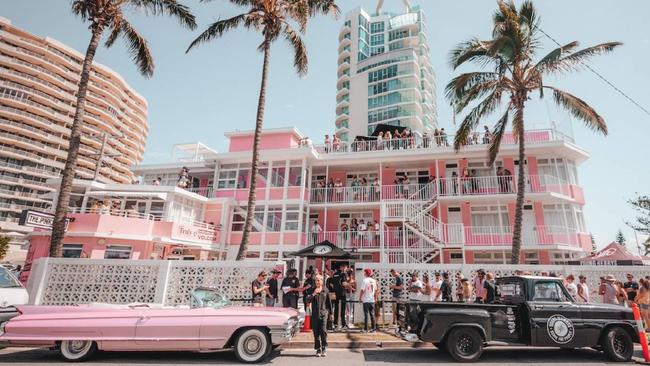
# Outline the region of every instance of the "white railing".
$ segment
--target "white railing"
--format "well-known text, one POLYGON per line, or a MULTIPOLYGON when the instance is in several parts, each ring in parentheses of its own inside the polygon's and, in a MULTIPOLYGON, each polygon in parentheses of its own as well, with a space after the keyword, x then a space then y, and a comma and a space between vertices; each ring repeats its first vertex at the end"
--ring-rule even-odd
MULTIPOLYGON (((550 245, 580 246, 581 242, 580 237, 581 233, 577 230, 572 228, 556 226, 535 226, 528 228, 522 228, 522 240, 523 246, 550 245)), ((466 226, 464 229, 465 245, 470 246, 505 246, 510 247, 512 244, 512 238, 513 234, 511 226, 466 226)))
POLYGON ((94 208, 90 207, 88 208, 71 208, 67 211, 70 213, 79 214, 91 214, 122 217, 133 218, 148 220, 153 221, 158 219, 155 215, 149 214, 141 213, 136 210, 128 210, 113 209, 109 207, 105 208, 101 207, 94 208))
MULTIPOLYGON (((509 194, 517 193, 517 176, 507 175, 501 176, 456 177, 439 178, 437 186, 438 194, 442 196, 488 195, 509 194)), ((570 184, 559 177, 548 175, 527 175, 525 185, 527 193, 540 193, 551 192, 571 196, 571 191, 570 184)))
POLYGON ((325 231, 318 233, 308 233, 307 242, 309 246, 327 240, 341 248, 348 249, 362 249, 379 248, 381 242, 380 238, 381 234, 380 231, 375 230, 369 231, 355 231, 350 230, 346 231, 325 231))
POLYGON ((311 188, 310 202, 315 204, 324 203, 353 203, 378 202, 381 197, 378 187, 372 186, 359 186, 355 187, 345 187, 323 188, 311 188))
POLYGON ((202 196, 209 198, 213 197, 213 187, 200 187, 198 188, 185 188, 185 190, 202 196))
MULTIPOLYGON (((455 135, 442 135, 421 137, 414 135, 413 138, 403 138, 377 141, 374 137, 370 140, 358 141, 321 144, 313 145, 318 153, 323 154, 353 153, 375 151, 397 151, 404 150, 444 148, 449 149, 453 146, 455 135)), ((546 143, 556 141, 563 141, 574 143, 574 138, 554 129, 538 129, 526 131, 525 136, 525 140, 526 144, 535 144, 546 143)), ((492 137, 483 133, 473 133, 469 138, 465 145, 466 147, 477 146, 488 146, 491 142, 492 137)), ((517 145, 515 138, 511 132, 507 132, 502 138, 501 145, 517 145)))

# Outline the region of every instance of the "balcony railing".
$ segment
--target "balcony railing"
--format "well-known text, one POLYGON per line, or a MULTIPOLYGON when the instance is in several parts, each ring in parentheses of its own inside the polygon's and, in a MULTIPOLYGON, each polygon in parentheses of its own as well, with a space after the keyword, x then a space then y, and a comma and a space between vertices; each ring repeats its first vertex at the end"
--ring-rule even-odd
MULTIPOLYGON (((438 149, 442 148, 449 149, 453 146, 454 135, 442 135, 438 136, 419 137, 392 139, 388 140, 384 139, 380 141, 376 140, 345 142, 314 145, 314 148, 321 154, 361 153, 365 152, 410 150, 425 149, 438 149)), ((561 132, 554 129, 541 129, 539 130, 530 130, 525 133, 525 140, 526 144, 538 144, 556 141, 565 141, 571 143, 575 143, 573 138, 561 132)), ((471 136, 465 146, 470 147, 476 145, 488 146, 491 141, 491 136, 480 133, 471 136)), ((501 142, 502 145, 516 145, 517 143, 512 133, 506 133, 501 142)))
POLYGON ((141 219, 153 221, 176 222, 206 229, 215 229, 216 225, 190 218, 185 218, 177 219, 176 217, 166 216, 162 216, 151 214, 143 213, 136 210, 131 210, 127 209, 125 210, 106 208, 101 207, 97 208, 89 207, 91 208, 70 208, 68 212, 71 213, 88 214, 92 214, 112 216, 141 219))
MULTIPOLYGON (((579 231, 573 228, 558 226, 535 226, 527 228, 522 228, 522 246, 547 245, 557 245, 580 246, 581 242, 580 238, 581 234, 579 231)), ((512 227, 508 226, 464 226, 464 238, 466 246, 512 246, 512 227)))
POLYGON ((361 186, 357 187, 345 187, 323 188, 315 188, 311 189, 310 202, 315 204, 328 203, 357 203, 378 202, 381 196, 379 186, 361 186))
POLYGON ((380 231, 373 230, 371 231, 325 231, 318 233, 307 233, 307 242, 309 246, 327 240, 342 248, 351 249, 364 249, 379 248, 381 243, 380 236, 380 231))

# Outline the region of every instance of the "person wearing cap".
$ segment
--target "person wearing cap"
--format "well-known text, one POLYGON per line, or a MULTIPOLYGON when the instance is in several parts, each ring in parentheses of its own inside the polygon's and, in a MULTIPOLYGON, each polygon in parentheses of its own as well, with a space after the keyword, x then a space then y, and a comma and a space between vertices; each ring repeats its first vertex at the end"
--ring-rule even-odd
POLYGON ((265 283, 267 275, 265 271, 261 271, 258 275, 256 279, 252 281, 251 285, 253 304, 257 306, 262 306, 266 304, 265 300, 269 286, 265 283))
POLYGON ((283 293, 283 307, 298 309, 298 299, 300 291, 300 283, 296 275, 298 270, 294 269, 290 269, 287 272, 287 276, 283 280, 281 286, 283 293))
POLYGON ((589 303, 590 301, 590 297, 589 288, 587 284, 587 278, 583 275, 579 275, 579 282, 577 285, 577 301, 583 303, 589 303))
POLYGON ((639 283, 635 281, 634 280, 634 276, 630 273, 629 272, 626 276, 627 280, 623 285, 624 291, 626 292, 628 305, 629 304, 630 306, 634 301, 637 295, 639 288, 639 283))
POLYGON ((267 280, 268 290, 268 295, 266 299, 266 305, 269 307, 274 307, 278 300, 278 279, 280 272, 276 268, 271 271, 271 278, 267 280))
POLYGON ((394 279, 394 283, 390 285, 390 288, 393 302, 392 306, 393 312, 393 322, 392 320, 393 325, 397 325, 397 303, 401 298, 402 293, 403 289, 403 281, 399 272, 395 269, 391 269, 390 272, 391 275, 394 279))
POLYGON ((440 289, 441 297, 443 302, 451 302, 453 301, 451 284, 449 278, 449 273, 445 272, 442 275, 443 281, 440 289))
POLYGON ((372 278, 372 269, 366 268, 364 271, 364 279, 362 283, 359 299, 363 304, 364 320, 364 328, 361 332, 374 332, 376 328, 376 323, 374 311, 374 306, 379 294, 376 280, 372 278), (370 330, 368 328, 368 318, 370 318, 371 324, 370 330))
POLYGON ((619 303, 617 296, 619 290, 615 284, 616 280, 614 276, 610 274, 605 277, 601 283, 599 291, 603 298, 603 303, 608 304, 614 304, 618 305, 619 303))

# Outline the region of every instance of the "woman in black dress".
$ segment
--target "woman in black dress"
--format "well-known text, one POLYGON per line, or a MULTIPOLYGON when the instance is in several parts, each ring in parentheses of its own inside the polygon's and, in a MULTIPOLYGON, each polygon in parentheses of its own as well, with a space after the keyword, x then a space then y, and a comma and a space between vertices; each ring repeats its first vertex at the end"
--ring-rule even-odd
POLYGON ((311 326, 314 337, 314 348, 316 351, 316 357, 326 357, 327 337, 326 327, 328 319, 331 312, 331 306, 328 289, 323 284, 323 278, 321 275, 317 275, 314 280, 314 288, 313 293, 310 297, 309 301, 311 308, 311 326))

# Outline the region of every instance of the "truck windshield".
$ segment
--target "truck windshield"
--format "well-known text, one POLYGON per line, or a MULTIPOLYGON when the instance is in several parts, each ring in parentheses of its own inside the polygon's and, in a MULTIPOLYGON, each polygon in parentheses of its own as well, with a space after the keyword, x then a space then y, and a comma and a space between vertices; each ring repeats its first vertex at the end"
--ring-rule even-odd
POLYGON ((536 282, 534 286, 534 294, 533 301, 567 302, 573 302, 565 293, 564 289, 556 282, 536 282))

